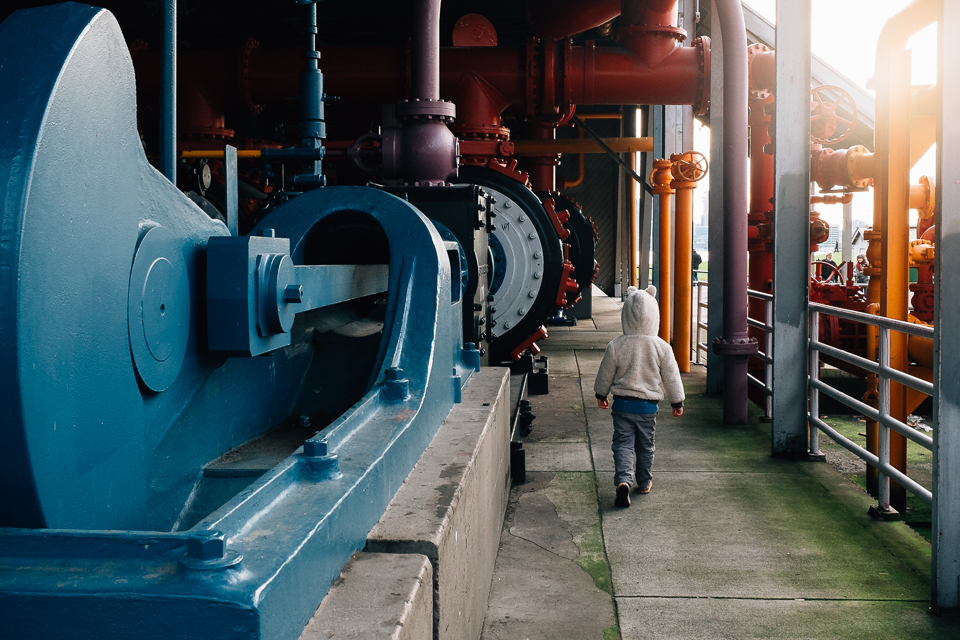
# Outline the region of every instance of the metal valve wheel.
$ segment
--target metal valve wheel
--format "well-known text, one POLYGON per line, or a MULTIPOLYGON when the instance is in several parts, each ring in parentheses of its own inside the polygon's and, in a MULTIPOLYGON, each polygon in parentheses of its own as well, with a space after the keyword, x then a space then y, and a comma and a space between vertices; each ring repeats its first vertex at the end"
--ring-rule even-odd
POLYGON ((690 182, 696 182, 702 180, 706 174, 708 167, 708 163, 705 157, 702 153, 695 151, 687 151, 680 154, 676 154, 671 157, 673 161, 672 171, 674 179, 690 182))
POLYGON ((811 106, 811 139, 818 144, 833 145, 847 138, 854 131, 858 114, 855 102, 849 93, 840 87, 832 85, 822 85, 811 90, 812 99, 811 106), (847 118, 838 115, 838 111, 852 114, 847 118), (839 96, 834 100, 830 100, 831 93, 839 96), (844 128, 840 134, 836 133, 841 124, 844 128))

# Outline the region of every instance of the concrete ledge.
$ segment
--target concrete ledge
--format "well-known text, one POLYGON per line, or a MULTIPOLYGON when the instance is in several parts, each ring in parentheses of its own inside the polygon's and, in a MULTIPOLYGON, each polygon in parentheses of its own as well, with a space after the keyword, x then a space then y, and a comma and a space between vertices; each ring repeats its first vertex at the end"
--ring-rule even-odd
POLYGON ((347 564, 301 635, 299 640, 327 640, 332 637, 341 640, 427 640, 433 637, 433 570, 429 559, 422 555, 358 553, 347 564))
POLYGON ((369 536, 365 550, 369 552, 426 555, 433 564, 434 588, 434 639, 439 640, 472 640, 480 637, 509 493, 509 372, 502 368, 485 368, 473 376, 463 393, 462 403, 455 406, 369 536))

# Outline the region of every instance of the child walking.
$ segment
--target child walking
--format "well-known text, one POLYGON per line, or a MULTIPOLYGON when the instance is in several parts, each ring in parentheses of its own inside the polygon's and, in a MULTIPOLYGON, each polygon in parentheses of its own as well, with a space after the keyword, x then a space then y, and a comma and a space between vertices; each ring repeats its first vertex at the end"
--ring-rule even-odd
POLYGON ((639 493, 649 493, 652 487, 651 469, 655 452, 654 440, 658 403, 665 396, 671 404, 673 416, 682 416, 685 396, 678 367, 670 345, 658 337, 659 311, 655 297, 657 289, 651 285, 645 291, 629 286, 621 315, 623 334, 608 345, 595 381, 595 392, 599 409, 611 408, 607 397, 612 391, 614 399, 612 411, 614 427, 612 447, 615 465, 616 507, 630 507, 630 487, 634 479, 634 461, 636 456, 636 480, 639 493))

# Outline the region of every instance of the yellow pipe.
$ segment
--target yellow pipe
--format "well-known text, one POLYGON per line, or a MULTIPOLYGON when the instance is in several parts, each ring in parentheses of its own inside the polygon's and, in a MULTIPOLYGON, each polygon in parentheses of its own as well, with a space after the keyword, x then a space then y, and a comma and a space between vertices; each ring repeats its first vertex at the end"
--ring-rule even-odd
MULTIPOLYGON (((179 158, 186 159, 224 159, 224 150, 206 150, 180 151, 179 158)), ((238 150, 237 155, 238 159, 252 159, 261 157, 261 150, 238 150)))
POLYGON ((912 94, 911 101, 910 136, 910 166, 913 167, 926 153, 936 141, 936 111, 937 89, 936 85, 914 85, 911 89, 912 94))
POLYGON ((935 186, 933 180, 927 176, 920 176, 918 183, 909 185, 909 208, 917 210, 920 218, 926 220, 933 217, 935 208, 935 186))
POLYGON ((591 113, 589 114, 577 114, 581 120, 618 120, 622 119, 622 114, 618 113, 591 113))
POLYGON ((670 195, 675 192, 671 187, 672 178, 671 169, 673 163, 669 160, 658 159, 654 161, 654 168, 651 173, 650 180, 655 195, 659 195, 659 242, 658 251, 659 267, 658 298, 660 309, 659 337, 670 343, 671 315, 671 255, 672 251, 671 240, 671 222, 670 195))
MULTIPOLYGON (((515 154, 520 155, 578 153, 601 153, 605 152, 595 140, 591 138, 577 139, 533 140, 513 140, 515 154)), ((618 138, 605 138, 604 141, 615 153, 648 152, 653 150, 653 138, 647 137, 634 138, 630 137, 622 137, 618 138)))
MULTIPOLYGON (((879 39, 876 56, 876 112, 875 143, 877 167, 874 195, 874 232, 879 231, 880 247, 879 277, 872 277, 868 290, 868 302, 879 300, 881 316, 906 321, 908 304, 908 249, 906 240, 909 236, 909 176, 911 153, 911 127, 902 125, 911 121, 911 58, 906 46, 909 36, 937 19, 937 0, 916 0, 886 22, 879 39)), ((908 365, 907 340, 904 334, 892 332, 890 338, 890 367, 907 372, 908 365)), ((906 391, 901 384, 890 382, 889 412, 892 417, 906 423, 906 391)), ((890 465, 906 473, 906 439, 898 434, 889 433, 890 465)), ((892 508, 901 510, 905 507, 906 497, 904 488, 892 483, 890 495, 892 508)), ((876 425, 868 423, 868 448, 876 453, 875 442, 876 425)), ((874 469, 868 468, 868 486, 876 487, 877 475, 874 469)))
POLYGON ((578 175, 574 180, 568 181, 566 179, 562 179, 562 184, 560 187, 561 190, 577 187, 583 182, 585 174, 585 158, 584 154, 578 154, 578 175))
MULTIPOLYGON (((582 153, 578 155, 578 176, 573 180, 568 180, 561 178, 558 181, 558 189, 563 190, 579 186, 583 182, 585 175, 585 157, 582 153)), ((583 128, 577 127, 578 137, 582 139, 584 137, 583 128)))

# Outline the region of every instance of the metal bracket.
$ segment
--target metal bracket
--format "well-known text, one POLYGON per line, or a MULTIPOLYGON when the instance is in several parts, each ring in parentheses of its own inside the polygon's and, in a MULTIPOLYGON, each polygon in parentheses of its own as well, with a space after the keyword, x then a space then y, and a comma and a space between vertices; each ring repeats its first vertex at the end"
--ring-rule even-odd
POLYGON ((292 263, 289 238, 275 238, 272 229, 265 229, 263 236, 221 236, 209 238, 207 250, 207 298, 208 346, 211 351, 224 351, 236 355, 257 355, 287 346, 292 342, 290 334, 295 314, 386 291, 389 272, 388 265, 333 265, 299 266, 292 263))

